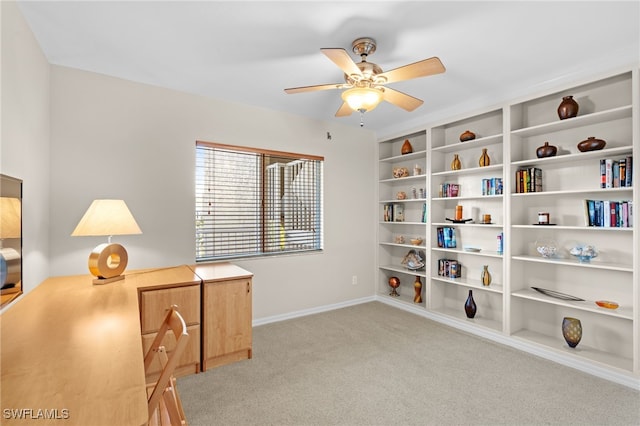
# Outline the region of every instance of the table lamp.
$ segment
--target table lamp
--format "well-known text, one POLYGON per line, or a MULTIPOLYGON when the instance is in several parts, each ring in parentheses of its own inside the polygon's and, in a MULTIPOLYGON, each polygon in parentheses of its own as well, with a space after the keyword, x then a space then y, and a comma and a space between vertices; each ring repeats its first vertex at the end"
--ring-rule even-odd
POLYGON ((111 236, 116 235, 129 235, 142 233, 134 218, 123 200, 114 200, 101 199, 93 201, 73 232, 70 236, 108 236, 108 242, 95 247, 90 254, 88 262, 89 270, 95 277, 92 284, 105 284, 124 279, 123 273, 127 266, 128 256, 124 247, 119 244, 111 243, 111 236))
POLYGON ((3 247, 3 239, 21 238, 21 202, 18 198, 0 197, 0 287, 4 288, 12 286, 13 288, 21 279, 21 256, 15 248, 3 247))

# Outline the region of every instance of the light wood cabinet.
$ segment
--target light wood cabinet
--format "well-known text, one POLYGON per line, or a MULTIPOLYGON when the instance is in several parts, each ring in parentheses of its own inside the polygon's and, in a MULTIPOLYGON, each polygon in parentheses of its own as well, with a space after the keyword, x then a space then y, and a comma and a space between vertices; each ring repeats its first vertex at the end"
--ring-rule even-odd
MULTIPOLYGON (((176 305, 188 327, 189 339, 186 349, 180 358, 178 366, 175 372, 176 377, 200 372, 201 340, 200 323, 201 317, 200 280, 193 272, 187 281, 182 279, 172 283, 150 281, 138 289, 139 293, 140 317, 143 348, 146 353, 157 333, 158 327, 164 318, 167 310, 171 305, 176 305)), ((175 339, 170 332, 162 342, 170 353, 175 345, 175 339)), ((148 375, 151 380, 161 369, 157 360, 148 371, 148 375)))
POLYGON ((222 264, 202 264, 194 266, 194 271, 202 280, 202 371, 222 365, 252 357, 252 274, 234 265, 226 263, 222 264))

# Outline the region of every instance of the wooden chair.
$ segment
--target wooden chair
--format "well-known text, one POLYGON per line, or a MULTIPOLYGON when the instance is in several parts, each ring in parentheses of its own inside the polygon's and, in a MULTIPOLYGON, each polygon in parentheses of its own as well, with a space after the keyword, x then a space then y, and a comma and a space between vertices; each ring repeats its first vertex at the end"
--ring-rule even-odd
POLYGON ((149 425, 169 425, 174 426, 187 424, 183 408, 176 387, 176 381, 173 375, 179 359, 184 351, 189 337, 186 324, 174 304, 168 311, 152 344, 145 356, 144 361, 145 371, 147 371, 157 355, 162 368, 157 382, 147 383, 149 425), (176 341, 175 348, 168 354, 161 342, 168 332, 172 332, 176 341))

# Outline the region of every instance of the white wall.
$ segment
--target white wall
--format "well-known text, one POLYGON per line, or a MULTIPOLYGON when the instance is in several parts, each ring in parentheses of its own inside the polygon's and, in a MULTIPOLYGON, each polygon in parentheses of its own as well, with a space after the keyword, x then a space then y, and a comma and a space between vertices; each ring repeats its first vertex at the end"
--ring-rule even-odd
POLYGON ((87 258, 91 249, 106 240, 96 237, 71 237, 70 234, 92 200, 98 198, 121 198, 125 200, 143 231, 142 235, 113 237, 127 248, 129 255, 129 269, 162 267, 194 263, 194 195, 195 141, 202 140, 324 156, 325 212, 324 228, 325 248, 324 253, 249 260, 237 263, 254 273, 254 320, 373 295, 374 220, 371 208, 374 197, 374 134, 367 130, 312 120, 264 109, 210 99, 60 66, 51 66, 51 73, 51 264, 51 275, 87 274, 87 258), (358 275, 359 285, 352 285, 352 275, 358 275), (327 141, 327 132, 331 133, 332 139, 327 141))
POLYGON ((1 88, 1 113, 0 172, 23 180, 23 287, 25 292, 30 291, 49 275, 49 74, 50 67, 32 33, 22 16, 15 2, 3 0, 0 4, 1 18, 1 57, 2 65, 1 88))

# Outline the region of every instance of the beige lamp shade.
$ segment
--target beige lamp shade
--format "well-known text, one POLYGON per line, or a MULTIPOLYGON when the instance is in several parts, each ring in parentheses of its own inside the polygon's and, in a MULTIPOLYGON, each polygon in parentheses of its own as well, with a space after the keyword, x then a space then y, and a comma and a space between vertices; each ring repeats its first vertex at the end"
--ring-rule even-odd
POLYGON ((0 197, 0 239, 17 238, 21 238, 21 202, 18 198, 0 197))
POLYGON ((97 278, 93 280, 93 284, 104 284, 125 279, 123 274, 128 262, 128 254, 123 246, 110 241, 112 235, 125 235, 142 233, 136 221, 123 200, 94 200, 71 235, 76 236, 109 236, 109 244, 99 244, 91 253, 88 261, 89 271, 97 278))
POLYGON ((141 234, 142 232, 126 204, 123 200, 98 199, 100 200, 94 200, 72 233, 71 236, 103 236, 120 235, 141 234))

